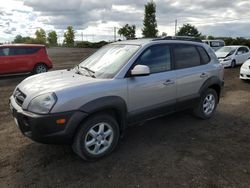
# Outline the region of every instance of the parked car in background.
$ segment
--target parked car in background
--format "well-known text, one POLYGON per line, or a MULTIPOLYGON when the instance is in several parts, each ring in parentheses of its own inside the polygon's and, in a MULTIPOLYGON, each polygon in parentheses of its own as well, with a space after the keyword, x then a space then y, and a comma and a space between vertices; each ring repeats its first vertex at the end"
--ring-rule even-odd
POLYGON ((225 46, 225 42, 222 40, 203 40, 201 41, 207 44, 215 51, 216 51, 222 47, 225 46))
POLYGON ((233 46, 225 46, 221 48, 215 52, 221 64, 225 67, 234 67, 237 65, 243 64, 244 62, 250 58, 250 52, 248 47, 246 46, 237 46, 231 45, 233 46))
POLYGON ((6 45, 0 45, 0 75, 6 74, 27 73, 32 73, 36 74, 46 72, 48 71, 48 69, 52 68, 52 62, 48 56, 46 48, 44 45, 32 44, 10 44, 6 45))
POLYGON ((244 62, 242 66, 241 65, 240 74, 240 79, 246 80, 250 80, 250 60, 246 60, 248 61, 244 62))
POLYGON ((71 144, 74 150, 82 159, 95 160, 105 156, 114 150, 127 125, 136 123, 164 115, 178 110, 191 109, 197 117, 204 119, 212 117, 219 102, 221 90, 224 82, 223 69, 212 49, 200 41, 176 37, 172 39, 168 37, 161 39, 144 39, 118 42, 105 46, 78 65, 70 70, 52 71, 44 74, 36 75, 27 78, 16 87, 10 99, 10 106, 15 122, 23 134, 33 140, 44 143, 64 143, 71 144))

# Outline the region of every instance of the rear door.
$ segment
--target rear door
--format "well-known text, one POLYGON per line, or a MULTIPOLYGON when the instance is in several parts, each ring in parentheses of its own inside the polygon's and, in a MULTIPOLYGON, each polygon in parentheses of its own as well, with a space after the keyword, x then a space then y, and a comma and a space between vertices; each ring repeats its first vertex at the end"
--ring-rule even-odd
POLYGON ((189 105, 189 102, 198 98, 200 89, 203 84, 211 75, 215 67, 211 66, 210 62, 210 58, 204 48, 202 47, 186 44, 178 44, 173 47, 173 53, 175 62, 175 66, 177 78, 176 77, 177 93, 177 103, 180 105, 189 105))
POLYGON ((32 55, 28 53, 29 49, 28 47, 17 47, 15 48, 14 49, 15 61, 12 63, 15 63, 17 73, 18 72, 26 72, 31 71, 30 65, 33 61, 33 60, 31 56, 32 55))
POLYGON ((142 118, 142 117, 147 118, 171 111, 175 107, 176 99, 176 71, 172 70, 171 59, 171 50, 170 46, 163 44, 165 45, 155 45, 148 48, 142 53, 135 63, 135 65, 147 65, 150 69, 150 75, 146 76, 130 77, 127 78, 128 88, 128 96, 129 102, 128 106, 129 114, 133 117, 132 119, 138 120, 142 118))

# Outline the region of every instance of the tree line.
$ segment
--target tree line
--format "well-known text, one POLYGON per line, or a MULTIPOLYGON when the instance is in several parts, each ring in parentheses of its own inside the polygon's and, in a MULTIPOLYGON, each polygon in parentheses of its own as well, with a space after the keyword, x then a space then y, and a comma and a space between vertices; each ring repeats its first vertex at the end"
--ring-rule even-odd
MULTIPOLYGON (((37 29, 35 33, 35 37, 22 37, 21 35, 17 35, 14 40, 13 42, 16 43, 37 44, 42 44, 50 46, 58 46, 58 36, 56 32, 57 31, 50 31, 46 36, 46 33, 44 29, 40 28, 41 29, 37 29)), ((64 38, 63 45, 67 47, 72 47, 74 46, 75 32, 72 26, 68 26, 66 32, 64 32, 64 38)))

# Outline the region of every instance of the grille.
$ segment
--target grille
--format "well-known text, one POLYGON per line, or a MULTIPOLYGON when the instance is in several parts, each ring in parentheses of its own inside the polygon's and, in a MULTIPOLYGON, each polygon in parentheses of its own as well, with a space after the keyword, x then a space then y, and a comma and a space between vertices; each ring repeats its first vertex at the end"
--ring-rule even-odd
POLYGON ((26 97, 27 96, 23 93, 17 88, 17 89, 14 94, 14 96, 16 103, 20 106, 22 106, 23 103, 26 97))

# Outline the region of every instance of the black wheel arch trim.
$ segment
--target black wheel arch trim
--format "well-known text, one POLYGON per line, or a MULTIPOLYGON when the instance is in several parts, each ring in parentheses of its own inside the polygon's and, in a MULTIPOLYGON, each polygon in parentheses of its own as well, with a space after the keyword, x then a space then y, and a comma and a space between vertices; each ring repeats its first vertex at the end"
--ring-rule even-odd
POLYGON ((203 84, 200 89, 199 92, 200 96, 209 88, 211 88, 213 86, 217 86, 219 88, 219 92, 217 91, 216 91, 218 95, 218 100, 220 99, 220 95, 222 88, 224 84, 224 81, 220 80, 218 77, 214 76, 209 78, 203 83, 203 84))
POLYGON ((105 112, 105 110, 115 110, 115 113, 118 113, 119 117, 119 122, 121 130, 122 131, 126 128, 127 114, 127 106, 125 100, 118 96, 105 96, 107 97, 103 97, 96 99, 95 99, 83 105, 79 108, 79 110, 86 113, 90 115, 97 112, 101 112, 101 111, 105 112))

